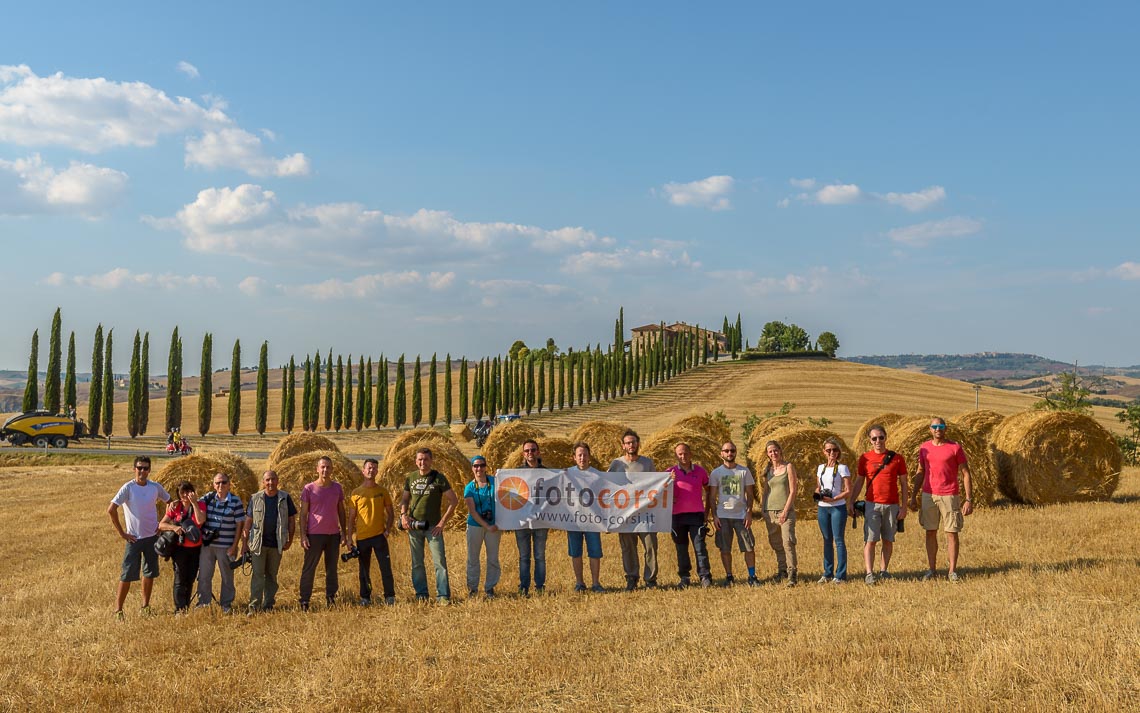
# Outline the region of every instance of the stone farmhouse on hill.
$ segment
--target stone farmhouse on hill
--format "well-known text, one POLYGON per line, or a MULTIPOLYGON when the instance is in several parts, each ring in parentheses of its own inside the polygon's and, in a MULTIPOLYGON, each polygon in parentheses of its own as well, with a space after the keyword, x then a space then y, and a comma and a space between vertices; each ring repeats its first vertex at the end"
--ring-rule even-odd
POLYGON ((726 335, 720 332, 702 328, 682 322, 678 322, 668 325, 652 324, 636 327, 631 330, 631 339, 625 344, 638 352, 654 347, 663 334, 665 348, 671 347, 677 338, 686 333, 692 334, 704 339, 710 351, 717 349, 722 353, 728 352, 728 343, 726 335))

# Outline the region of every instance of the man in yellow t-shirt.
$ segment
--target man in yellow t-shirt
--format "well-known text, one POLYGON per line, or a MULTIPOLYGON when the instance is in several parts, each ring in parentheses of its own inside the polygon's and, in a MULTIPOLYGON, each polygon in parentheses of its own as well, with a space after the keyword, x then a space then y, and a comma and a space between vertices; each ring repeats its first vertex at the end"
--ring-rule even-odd
POLYGON ((350 554, 358 556, 361 605, 370 605, 372 591, 370 574, 371 556, 375 553, 380 570, 386 605, 395 603, 394 583, 386 534, 390 531, 394 521, 394 510, 390 494, 375 482, 378 466, 377 459, 368 458, 363 465, 363 483, 350 494, 347 506, 347 538, 350 543, 350 554))

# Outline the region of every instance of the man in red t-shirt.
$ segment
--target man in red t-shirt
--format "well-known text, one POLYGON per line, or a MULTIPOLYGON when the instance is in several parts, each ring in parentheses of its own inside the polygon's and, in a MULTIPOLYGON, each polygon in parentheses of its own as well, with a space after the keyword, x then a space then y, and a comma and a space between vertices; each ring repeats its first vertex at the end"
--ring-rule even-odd
POLYGON ((913 488, 910 497, 910 509, 917 510, 917 494, 921 486, 922 500, 919 512, 920 523, 926 531, 926 546, 929 568, 922 578, 925 582, 935 576, 938 548, 938 530, 940 526, 946 532, 949 566, 948 579, 952 582, 960 581, 956 569, 959 550, 959 533, 963 526, 963 517, 972 514, 972 484, 965 453, 959 444, 945 439, 946 424, 943 418, 935 417, 930 423, 931 439, 919 447, 919 466, 912 483, 913 488), (959 473, 961 477, 961 489, 959 485, 959 473), (962 489, 965 497, 960 499, 962 489))
POLYGON ((865 582, 871 586, 879 579, 887 578, 898 522, 906 517, 907 509, 907 499, 906 464, 903 456, 886 448, 886 429, 877 423, 868 431, 873 449, 860 456, 857 466, 857 473, 848 502, 849 515, 854 516, 854 504, 866 482, 866 493, 864 511, 864 541, 865 582), (876 578, 874 567, 876 556, 876 543, 882 540, 882 565, 876 578))

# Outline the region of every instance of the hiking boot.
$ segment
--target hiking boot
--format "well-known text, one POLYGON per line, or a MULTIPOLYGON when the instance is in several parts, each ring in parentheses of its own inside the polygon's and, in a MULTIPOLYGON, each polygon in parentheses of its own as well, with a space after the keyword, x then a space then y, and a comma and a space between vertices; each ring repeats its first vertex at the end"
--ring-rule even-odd
POLYGON ((952 583, 956 583, 961 581, 961 579, 957 573, 958 572, 951 571, 948 575, 948 581, 952 583))
POLYGON ((792 570, 787 581, 786 586, 790 588, 796 586, 798 582, 797 576, 797 572, 794 570, 792 570))
POLYGON ((928 570, 921 576, 921 581, 930 581, 934 578, 935 574, 934 570, 928 570))
POLYGON ((865 577, 865 584, 870 585, 875 585, 877 580, 873 573, 868 573, 865 577))
POLYGON ((713 583, 711 577, 703 577, 699 580, 702 588, 707 588, 711 587, 713 583))
POLYGON ((689 577, 681 577, 678 586, 681 590, 687 588, 691 585, 691 581, 689 577))

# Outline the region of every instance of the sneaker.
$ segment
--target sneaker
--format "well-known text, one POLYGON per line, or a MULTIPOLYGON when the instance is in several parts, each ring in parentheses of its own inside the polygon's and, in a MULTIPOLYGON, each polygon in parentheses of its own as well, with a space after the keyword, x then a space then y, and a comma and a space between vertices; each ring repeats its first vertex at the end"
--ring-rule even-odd
POLYGON ((760 580, 754 576, 750 576, 747 581, 748 586, 755 587, 760 586, 760 580))
POLYGON ((203 603, 199 602, 201 603, 196 604, 194 608, 197 609, 209 608, 209 603, 203 603))
POLYGON ((786 583, 786 587, 791 588, 797 586, 798 581, 796 572, 793 571, 790 575, 786 583))
POLYGON ((470 589, 467 596, 470 600, 470 598, 475 598, 479 592, 475 589, 470 589))
POLYGON ((831 584, 836 585, 840 585, 845 583, 845 580, 843 580, 838 578, 834 578, 831 580, 831 584))
POLYGON ((389 606, 395 605, 396 603, 396 598, 393 596, 385 598, 385 604, 389 606))
POLYGON ((605 593, 606 590, 599 584, 595 584, 591 586, 591 591, 595 593, 605 593))
POLYGON ((147 617, 155 616, 151 608, 149 604, 140 607, 140 616, 147 617))
POLYGON ((442 597, 437 597, 437 605, 442 606, 446 606, 450 605, 450 601, 449 597, 444 597, 440 596, 442 597))
POLYGON ((787 576, 786 572, 781 571, 777 572, 772 581, 773 584, 778 584, 786 578, 787 576))
POLYGON ((681 577, 678 586, 681 589, 685 589, 691 585, 691 581, 689 577, 681 577))
POLYGON ((428 596, 424 595, 416 595, 415 599, 417 603, 426 604, 429 600, 428 596))
POLYGON ((830 582, 832 580, 828 576, 824 575, 816 582, 819 584, 826 584, 830 582))
POLYGON ((935 574, 934 570, 928 570, 921 576, 921 581, 930 581, 934 578, 935 574))
POLYGON ((529 597, 529 588, 525 587, 518 587, 518 597, 529 597))
POLYGON ((953 571, 948 573, 948 581, 954 583, 960 582, 962 580, 957 573, 953 571))
POLYGON ((637 586, 637 580, 627 580, 625 587, 625 592, 631 592, 635 590, 637 586))
POLYGON ((655 580, 653 581, 646 581, 645 587, 648 589, 654 589, 658 588, 658 584, 655 580))
POLYGON ((868 573, 865 577, 865 584, 870 585, 875 585, 877 580, 873 573, 868 573))
POLYGON ((574 592, 579 593, 583 593, 587 591, 587 587, 584 583, 580 583, 575 585, 574 592))
POLYGON ((700 583, 702 588, 707 588, 711 587, 713 583, 711 577, 704 577, 700 579, 700 583))
POLYGON ((493 589, 488 589, 484 592, 486 599, 491 599, 495 598, 495 593, 493 589))
POLYGON ((222 614, 230 614, 232 610, 230 606, 226 605, 221 606, 221 608, 222 614))
POLYGON ((125 613, 121 610, 119 610, 114 613, 115 620, 121 622, 125 621, 125 613))
POLYGON ((545 593, 545 587, 543 586, 536 586, 535 589, 535 594, 537 595, 541 595, 545 593))
POLYGON ((733 575, 726 575, 724 586, 729 587, 733 586, 735 580, 733 575))
POLYGON ((362 597, 359 601, 359 605, 363 607, 370 606, 371 602, 370 598, 362 597))
POLYGON ((889 572, 885 570, 882 570, 878 573, 877 578, 879 580, 885 580, 891 578, 891 576, 889 572))
POLYGON ((300 611, 304 612, 308 612, 309 610, 309 602, 301 601, 299 607, 300 605, 300 611))

